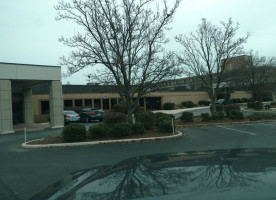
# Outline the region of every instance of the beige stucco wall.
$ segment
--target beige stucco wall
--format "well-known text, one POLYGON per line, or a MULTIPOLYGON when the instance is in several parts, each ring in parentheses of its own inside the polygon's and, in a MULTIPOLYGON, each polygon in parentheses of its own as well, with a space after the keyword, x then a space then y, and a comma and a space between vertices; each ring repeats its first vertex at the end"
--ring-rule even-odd
POLYGON ((198 104, 198 102, 202 100, 206 100, 209 99, 208 94, 205 92, 171 92, 169 93, 165 93, 163 96, 162 101, 162 105, 167 102, 172 102, 176 104, 176 106, 178 106, 184 101, 193 101, 193 103, 198 104))
POLYGON ((251 93, 243 91, 236 91, 233 93, 231 93, 231 99, 234 99, 241 98, 239 99, 244 98, 248 98, 246 99, 252 98, 252 97, 251 93))

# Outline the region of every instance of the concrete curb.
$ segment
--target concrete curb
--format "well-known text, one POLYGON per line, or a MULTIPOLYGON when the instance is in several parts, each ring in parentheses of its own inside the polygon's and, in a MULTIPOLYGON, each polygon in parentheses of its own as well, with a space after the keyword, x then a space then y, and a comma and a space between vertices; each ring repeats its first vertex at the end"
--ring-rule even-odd
POLYGON ((22 147, 28 149, 47 148, 66 147, 86 146, 90 145, 105 144, 118 143, 135 142, 152 141, 159 140, 172 139, 182 137, 182 132, 176 130, 177 134, 169 136, 157 137, 145 138, 129 139, 113 140, 101 141, 83 142, 69 143, 51 144, 32 145, 27 143, 29 143, 35 141, 43 140, 44 139, 33 140, 22 144, 22 147))
POLYGON ((243 124, 247 124, 262 123, 276 122, 276 120, 264 120, 262 121, 252 121, 236 122, 231 122, 219 123, 203 124, 187 125, 175 125, 179 128, 197 127, 202 126, 211 126, 224 125, 228 125, 243 124))

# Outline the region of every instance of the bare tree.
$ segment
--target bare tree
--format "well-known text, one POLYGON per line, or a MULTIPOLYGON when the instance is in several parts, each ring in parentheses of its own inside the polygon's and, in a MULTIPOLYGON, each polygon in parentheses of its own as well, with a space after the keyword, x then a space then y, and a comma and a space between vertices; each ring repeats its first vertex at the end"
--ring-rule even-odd
POLYGON ((95 73, 88 75, 94 80, 103 84, 116 85, 119 93, 126 107, 128 116, 128 123, 132 123, 132 115, 141 96, 151 91, 160 81, 169 79, 176 75, 179 75, 180 71, 176 66, 173 52, 165 52, 163 46, 169 41, 165 36, 165 31, 171 29, 167 26, 171 23, 174 14, 181 0, 176 0, 170 9, 165 0, 163 1, 162 8, 157 7, 156 11, 149 8, 155 1, 151 0, 74 0, 70 4, 60 0, 58 4, 55 8, 58 12, 57 20, 70 20, 76 23, 82 28, 82 32, 77 34, 70 38, 61 37, 60 41, 66 45, 75 49, 68 58, 64 57, 61 58, 61 64, 67 66, 71 74, 76 72, 88 66, 94 66, 100 63, 103 67, 95 73))
POLYGON ((234 71, 234 77, 232 81, 232 85, 237 88, 241 88, 242 89, 250 92, 255 100, 258 101, 258 108, 262 108, 262 101, 264 97, 271 96, 272 93, 276 91, 276 57, 271 57, 269 58, 264 56, 260 56, 258 52, 253 52, 252 49, 249 53, 249 57, 248 61, 241 62, 239 68, 234 71))
POLYGON ((215 104, 216 99, 217 95, 219 89, 223 83, 224 79, 223 75, 226 69, 227 65, 233 57, 243 54, 243 45, 246 41, 249 35, 248 34, 244 37, 236 38, 236 34, 238 29, 239 29, 239 25, 233 25, 231 18, 226 22, 221 22, 220 26, 213 25, 205 19, 202 19, 202 23, 199 25, 197 30, 189 35, 180 35, 175 37, 176 41, 180 43, 184 48, 184 50, 180 52, 179 57, 180 64, 183 64, 186 68, 186 75, 191 76, 196 76, 199 81, 199 84, 205 89, 208 94, 211 101, 212 107, 212 112, 216 111, 215 104))

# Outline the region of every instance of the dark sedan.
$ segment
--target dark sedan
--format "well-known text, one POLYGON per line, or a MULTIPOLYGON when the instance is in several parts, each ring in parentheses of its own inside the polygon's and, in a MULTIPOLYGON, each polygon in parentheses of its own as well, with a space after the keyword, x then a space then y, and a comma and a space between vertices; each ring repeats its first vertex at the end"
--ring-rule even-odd
POLYGON ((89 122, 93 120, 97 120, 101 122, 103 119, 103 112, 104 114, 103 110, 96 108, 85 108, 81 110, 80 115, 80 121, 88 123, 89 122))
POLYGON ((112 166, 103 166, 76 172, 55 183, 30 199, 137 199, 184 199, 195 200, 218 199, 230 200, 235 199, 248 199, 252 200, 267 199, 276 199, 276 149, 232 149, 230 150, 225 150, 198 152, 170 153, 135 157, 118 163, 112 166))

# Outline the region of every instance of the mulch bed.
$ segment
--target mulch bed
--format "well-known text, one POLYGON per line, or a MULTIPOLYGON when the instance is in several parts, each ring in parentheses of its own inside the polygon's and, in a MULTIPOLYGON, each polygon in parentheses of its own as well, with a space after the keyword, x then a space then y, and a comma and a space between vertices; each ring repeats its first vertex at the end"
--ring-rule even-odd
MULTIPOLYGON (((102 141, 111 140, 126 139, 145 138, 156 137, 169 136, 173 134, 171 133, 166 133, 160 132, 155 126, 153 130, 147 130, 146 133, 141 135, 137 134, 132 134, 126 137, 122 138, 111 137, 107 137, 99 139, 92 139, 88 133, 87 134, 87 139, 86 139, 80 142, 102 141)), ((62 133, 56 135, 44 138, 45 139, 30 142, 27 144, 34 144, 32 145, 39 144, 52 144, 67 143, 63 140, 62 135, 62 133)))

